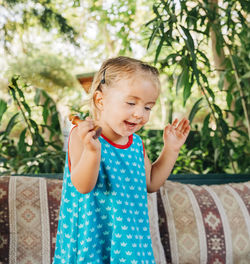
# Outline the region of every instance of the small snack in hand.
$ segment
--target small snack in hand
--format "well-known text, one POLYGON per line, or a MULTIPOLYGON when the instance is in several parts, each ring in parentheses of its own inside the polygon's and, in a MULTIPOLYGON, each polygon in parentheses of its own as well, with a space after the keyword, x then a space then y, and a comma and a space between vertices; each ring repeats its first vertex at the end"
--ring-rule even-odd
POLYGON ((95 126, 93 130, 95 131, 95 136, 94 134, 93 139, 97 139, 99 136, 100 138, 100 136, 102 132, 102 128, 98 126, 95 126))
MULTIPOLYGON (((80 119, 79 116, 74 115, 70 114, 69 116, 69 120, 70 120, 72 124, 77 126, 80 123, 78 122, 84 121, 80 119)), ((102 128, 96 125, 91 131, 95 131, 95 136, 94 134, 93 139, 97 139, 101 134, 102 130, 102 128)))

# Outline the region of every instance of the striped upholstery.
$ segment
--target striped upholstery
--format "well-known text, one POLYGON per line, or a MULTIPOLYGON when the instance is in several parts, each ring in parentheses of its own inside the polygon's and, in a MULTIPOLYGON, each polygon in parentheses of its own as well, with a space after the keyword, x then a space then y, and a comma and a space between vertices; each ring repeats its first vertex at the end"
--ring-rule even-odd
POLYGON ((157 193, 149 194, 149 208, 152 238, 156 262, 160 264, 164 263, 199 264, 250 263, 250 182, 219 185, 204 186, 199 186, 188 184, 175 183, 167 180, 166 182, 157 193), (157 220, 159 224, 159 230, 155 222, 157 220))

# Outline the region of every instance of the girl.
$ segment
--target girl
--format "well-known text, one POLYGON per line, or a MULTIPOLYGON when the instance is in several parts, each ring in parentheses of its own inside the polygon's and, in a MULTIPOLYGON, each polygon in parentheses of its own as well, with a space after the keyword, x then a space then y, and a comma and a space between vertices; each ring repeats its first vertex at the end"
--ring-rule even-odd
POLYGON ((72 129, 69 141, 69 146, 66 161, 56 245, 54 263, 80 264, 95 263, 106 264, 110 263, 147 264, 155 263, 151 242, 147 204, 147 192, 156 192, 163 184, 171 172, 181 147, 184 143, 190 130, 189 122, 185 117, 178 123, 177 118, 172 124, 168 124, 164 130, 164 145, 161 155, 152 165, 144 149, 143 142, 135 132, 148 122, 151 109, 155 104, 160 91, 160 86, 157 69, 138 60, 126 57, 118 57, 104 62, 95 77, 91 89, 91 118, 87 118, 72 129), (100 139, 94 139, 94 124, 102 127, 102 133, 100 139))

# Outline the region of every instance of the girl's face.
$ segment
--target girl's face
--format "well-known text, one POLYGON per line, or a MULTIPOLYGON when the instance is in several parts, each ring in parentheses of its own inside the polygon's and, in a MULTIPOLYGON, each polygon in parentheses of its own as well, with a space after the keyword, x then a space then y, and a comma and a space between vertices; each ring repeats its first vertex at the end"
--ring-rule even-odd
POLYGON ((111 140, 121 143, 127 141, 127 137, 137 131, 148 122, 151 110, 155 103, 159 94, 158 90, 150 79, 145 75, 138 75, 132 79, 124 79, 119 81, 111 87, 105 87, 102 92, 97 92, 95 99, 96 104, 99 109, 100 115, 99 123, 103 130, 103 134, 111 140))

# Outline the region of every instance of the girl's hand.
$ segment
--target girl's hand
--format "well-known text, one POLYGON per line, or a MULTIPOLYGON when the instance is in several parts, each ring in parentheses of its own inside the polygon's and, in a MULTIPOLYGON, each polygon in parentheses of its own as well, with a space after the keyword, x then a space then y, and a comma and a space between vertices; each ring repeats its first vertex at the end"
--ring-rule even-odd
POLYGON ((185 142, 190 131, 189 119, 184 118, 178 123, 178 119, 176 118, 173 122, 172 124, 169 124, 165 127, 163 137, 164 143, 164 147, 169 149, 172 150, 179 152, 180 149, 185 142))
POLYGON ((94 121, 89 117, 88 117, 84 120, 80 120, 78 121, 76 130, 78 135, 83 142, 84 146, 84 150, 85 149, 92 151, 100 151, 101 147, 101 145, 100 140, 92 138, 95 136, 96 132, 96 131, 93 130, 95 126, 94 125, 94 121))

